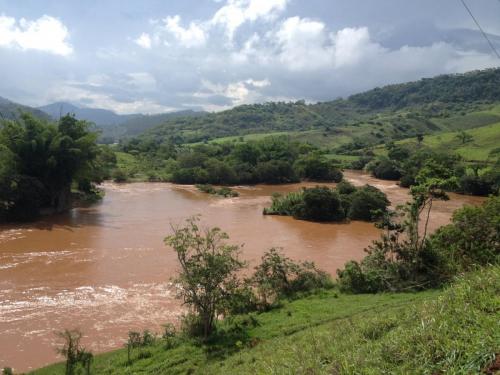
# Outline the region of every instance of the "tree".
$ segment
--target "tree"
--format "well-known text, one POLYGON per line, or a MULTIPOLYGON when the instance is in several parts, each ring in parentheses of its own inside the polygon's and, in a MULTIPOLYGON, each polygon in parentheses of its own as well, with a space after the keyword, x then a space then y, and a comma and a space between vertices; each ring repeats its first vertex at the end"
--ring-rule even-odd
POLYGON ((58 123, 49 123, 24 113, 17 121, 5 121, 0 124, 0 155, 2 160, 0 164, 0 201, 2 205, 0 209, 4 211, 2 216, 12 219, 25 219, 38 214, 40 208, 49 208, 54 211, 62 211, 69 208, 71 204, 71 184, 75 183, 80 186, 89 187, 92 182, 101 182, 102 174, 97 172, 96 159, 100 151, 96 143, 97 134, 90 131, 88 123, 77 120, 73 117, 68 115, 61 118, 58 123))
POLYGON ((473 141, 473 139, 474 139, 472 135, 464 131, 460 131, 455 137, 457 139, 463 144, 465 144, 473 141))
POLYGON ((64 340, 63 346, 57 349, 57 352, 66 358, 65 375, 74 375, 78 364, 81 364, 85 371, 86 375, 90 375, 90 368, 93 357, 92 353, 87 351, 84 347, 81 346, 80 341, 82 337, 82 333, 77 330, 67 330, 67 329, 61 332, 56 332, 57 336, 64 340))
POLYGON ((319 221, 335 221, 344 219, 345 215, 342 207, 339 195, 336 191, 324 186, 319 186, 312 188, 304 189, 302 196, 302 203, 296 206, 294 210, 293 216, 300 219, 319 221))
POLYGON ((239 246, 224 243, 228 238, 227 234, 218 228, 210 228, 203 230, 198 226, 199 218, 192 217, 186 220, 185 227, 172 227, 173 234, 165 238, 165 243, 173 248, 176 253, 181 269, 176 281, 180 285, 179 296, 183 302, 191 307, 199 320, 204 338, 208 338, 215 328, 215 320, 218 314, 223 311, 225 299, 230 298, 232 291, 236 289, 239 283, 235 273, 245 266, 244 262, 238 259, 239 246))

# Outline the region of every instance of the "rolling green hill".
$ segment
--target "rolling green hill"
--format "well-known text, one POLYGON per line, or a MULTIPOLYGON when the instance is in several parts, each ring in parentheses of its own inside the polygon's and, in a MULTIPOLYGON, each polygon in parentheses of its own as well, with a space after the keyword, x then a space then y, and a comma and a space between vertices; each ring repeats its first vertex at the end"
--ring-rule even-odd
POLYGON ((323 103, 307 104, 303 101, 291 103, 276 102, 241 106, 226 111, 193 117, 178 117, 144 133, 141 137, 154 139, 158 142, 168 139, 178 144, 200 142, 220 138, 246 136, 251 134, 298 133, 307 140, 322 146, 337 146, 357 138, 363 138, 364 142, 376 144, 388 139, 400 139, 420 133, 426 134, 482 126, 500 121, 500 113, 488 113, 495 103, 500 102, 500 68, 454 75, 446 75, 398 85, 392 85, 375 89, 343 99, 323 103))

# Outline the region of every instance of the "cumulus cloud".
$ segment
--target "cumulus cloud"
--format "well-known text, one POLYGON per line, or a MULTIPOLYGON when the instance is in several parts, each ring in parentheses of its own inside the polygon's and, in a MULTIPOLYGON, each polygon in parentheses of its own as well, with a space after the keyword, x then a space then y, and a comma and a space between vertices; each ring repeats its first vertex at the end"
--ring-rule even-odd
POLYGON ((29 20, 22 18, 18 21, 14 18, 3 15, 0 16, 0 47, 15 48, 23 50, 38 50, 64 56, 70 55, 74 49, 68 41, 69 37, 69 33, 67 27, 60 21, 56 18, 46 15, 34 20, 29 20))
POLYGON ((210 22, 213 25, 222 25, 224 28, 228 37, 232 40, 237 29, 246 22, 253 22, 259 19, 262 19, 268 21, 275 19, 286 7, 288 0, 228 0, 227 3, 216 12, 210 22))
POLYGON ((205 44, 206 40, 205 32, 202 25, 196 22, 191 22, 188 27, 182 27, 180 24, 182 18, 178 15, 172 17, 168 17, 164 19, 165 27, 164 25, 166 31, 174 35, 181 45, 188 48, 201 46, 205 44))
POLYGON ((134 40, 135 43, 141 47, 146 49, 150 49, 152 46, 152 42, 151 38, 149 34, 143 32, 138 38, 134 40))

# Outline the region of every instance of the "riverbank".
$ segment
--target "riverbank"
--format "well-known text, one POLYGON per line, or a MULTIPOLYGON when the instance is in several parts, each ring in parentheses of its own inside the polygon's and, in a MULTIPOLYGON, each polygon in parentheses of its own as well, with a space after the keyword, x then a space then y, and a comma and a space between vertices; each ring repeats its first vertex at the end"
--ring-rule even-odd
MULTIPOLYGON (((291 369, 295 373, 313 374, 383 373, 479 373, 490 366, 499 350, 500 338, 498 327, 498 298, 500 279, 500 267, 492 267, 463 277, 445 290, 424 292, 366 295, 347 295, 331 290, 283 304, 280 308, 264 313, 239 316, 221 325, 226 334, 208 345, 180 337, 158 340, 155 344, 136 349, 132 356, 132 363, 127 366, 127 355, 124 349, 96 356, 92 374, 155 374, 159 373, 180 374, 249 374, 288 373, 291 369)), ((55 375, 64 373, 63 365, 59 364, 35 371, 31 375, 55 375)))

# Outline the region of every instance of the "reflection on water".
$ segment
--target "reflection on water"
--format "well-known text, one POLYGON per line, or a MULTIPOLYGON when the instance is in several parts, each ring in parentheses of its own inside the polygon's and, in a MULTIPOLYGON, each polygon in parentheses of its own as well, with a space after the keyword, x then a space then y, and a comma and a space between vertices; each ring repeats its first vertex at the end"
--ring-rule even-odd
MULTIPOLYGON (((94 351, 103 351, 121 346, 129 330, 149 328, 159 330, 160 325, 168 321, 175 322, 181 310, 170 281, 176 270, 175 254, 163 244, 163 238, 169 233, 170 223, 180 223, 189 215, 202 214, 202 221, 207 225, 220 227, 229 233, 233 243, 244 244, 242 256, 254 265, 266 249, 273 247, 282 247, 289 257, 315 261, 321 268, 333 273, 348 260, 361 258, 365 247, 378 236, 378 231, 371 223, 357 222, 346 224, 321 224, 295 220, 288 217, 262 216, 262 210, 270 201, 270 196, 274 191, 286 192, 298 190, 302 187, 314 185, 305 183, 276 186, 266 185, 235 188, 241 195, 237 198, 223 199, 198 192, 194 187, 157 183, 105 184, 106 196, 102 203, 91 207, 77 209, 30 224, 0 226, 0 342, 0 367, 13 366, 19 372, 57 360, 54 349, 55 341, 54 331, 66 328, 80 328, 86 335, 84 343, 94 351)), ((359 185, 370 183, 385 191, 394 205, 406 201, 408 192, 389 181, 381 181, 356 172, 348 172, 347 177, 354 183, 359 185)), ((452 201, 437 204, 431 220, 433 229, 447 222, 452 211, 465 203, 480 203, 479 198, 452 195, 452 201)))

